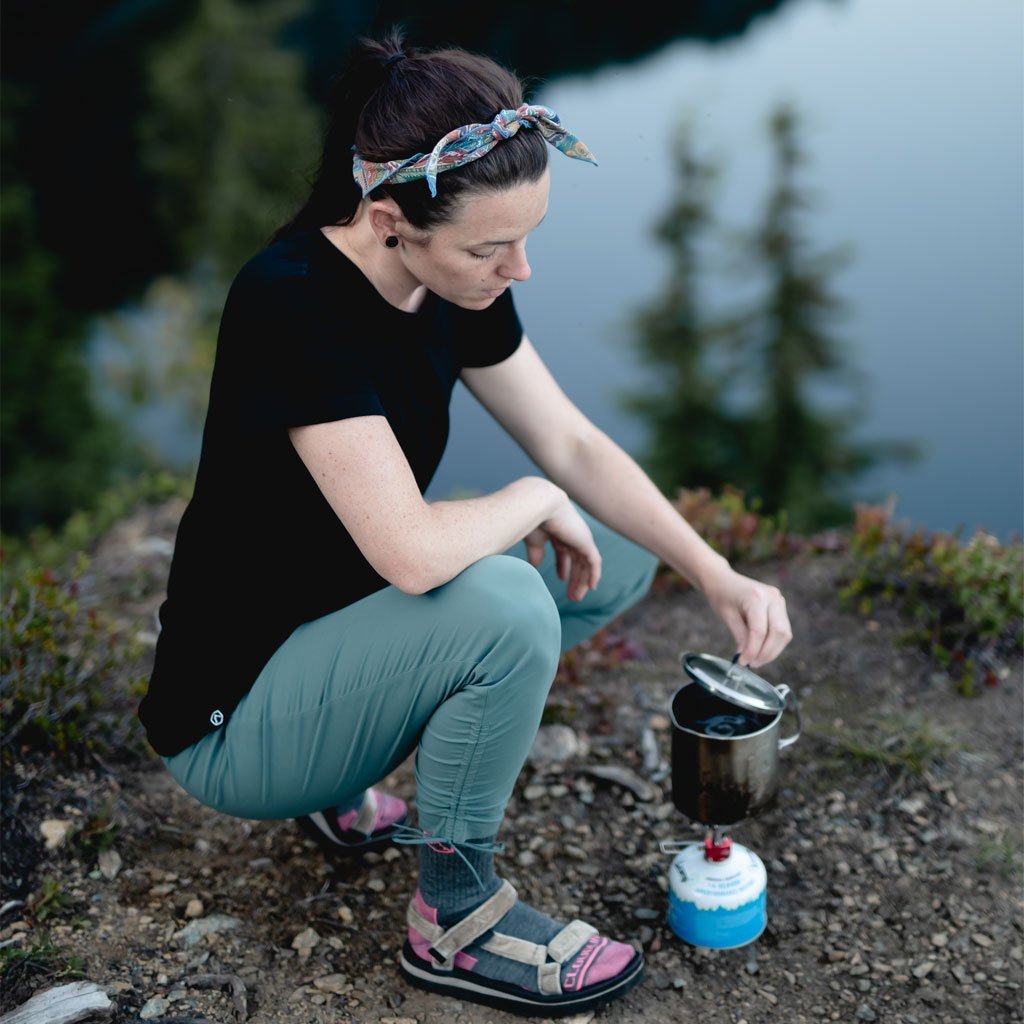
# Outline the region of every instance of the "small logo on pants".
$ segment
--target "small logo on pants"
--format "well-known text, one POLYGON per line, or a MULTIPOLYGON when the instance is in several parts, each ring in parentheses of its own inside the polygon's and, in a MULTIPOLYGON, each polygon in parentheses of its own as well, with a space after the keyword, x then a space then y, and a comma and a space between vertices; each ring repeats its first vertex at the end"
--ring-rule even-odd
POLYGON ((210 721, 215 727, 221 725, 224 720, 224 716, 221 710, 218 709, 213 711, 210 717, 210 721))

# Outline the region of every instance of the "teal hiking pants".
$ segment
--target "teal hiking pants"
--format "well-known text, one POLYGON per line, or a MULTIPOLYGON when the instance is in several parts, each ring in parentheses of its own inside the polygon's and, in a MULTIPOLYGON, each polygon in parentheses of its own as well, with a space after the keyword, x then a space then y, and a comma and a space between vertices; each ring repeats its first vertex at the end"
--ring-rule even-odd
POLYGON ((329 807, 355 805, 363 791, 389 774, 415 750, 416 804, 420 828, 454 843, 495 834, 537 730, 561 652, 572 648, 640 599, 649 589, 657 564, 655 557, 581 511, 602 556, 602 580, 582 601, 569 602, 549 544, 540 569, 530 566, 521 540, 504 554, 482 558, 446 583, 422 595, 408 595, 391 585, 340 610, 299 626, 277 650, 225 725, 165 761, 172 776, 195 799, 227 814, 254 819, 294 818, 329 807))

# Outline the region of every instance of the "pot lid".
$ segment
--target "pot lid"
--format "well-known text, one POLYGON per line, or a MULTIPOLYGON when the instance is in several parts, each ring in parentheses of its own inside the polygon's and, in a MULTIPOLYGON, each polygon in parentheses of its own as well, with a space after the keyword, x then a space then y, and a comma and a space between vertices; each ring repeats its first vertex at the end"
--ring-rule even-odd
POLYGON ((760 677, 750 669, 737 663, 736 658, 731 662, 723 658, 708 654, 684 653, 681 658, 683 668, 690 677, 712 694, 733 704, 758 712, 776 714, 782 711, 785 705, 785 699, 772 684, 760 677))

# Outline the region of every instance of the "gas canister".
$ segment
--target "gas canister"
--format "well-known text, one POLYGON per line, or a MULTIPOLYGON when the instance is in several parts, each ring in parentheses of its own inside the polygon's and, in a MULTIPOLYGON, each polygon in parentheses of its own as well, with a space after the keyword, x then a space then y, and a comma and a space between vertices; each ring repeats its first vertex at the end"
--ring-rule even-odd
POLYGON ((724 837, 717 845, 710 836, 702 843, 689 843, 674 857, 669 872, 670 885, 668 923, 677 935, 692 945, 718 949, 738 948, 760 937, 767 923, 767 875, 763 862, 750 850, 724 837))

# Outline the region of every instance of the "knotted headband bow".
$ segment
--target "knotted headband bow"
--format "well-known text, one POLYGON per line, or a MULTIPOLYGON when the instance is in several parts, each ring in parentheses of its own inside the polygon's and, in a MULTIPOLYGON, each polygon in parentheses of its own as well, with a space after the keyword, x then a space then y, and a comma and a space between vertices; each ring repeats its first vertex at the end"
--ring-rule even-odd
POLYGON ((441 138, 429 154, 418 153, 406 159, 376 163, 362 160, 356 153, 353 157, 353 175, 365 198, 373 189, 389 180, 400 183, 426 178, 431 195, 437 195, 437 173, 458 167, 484 156, 500 141, 512 137, 523 126, 538 129, 546 141, 567 156, 597 164, 593 154, 585 144, 562 127, 558 115, 546 106, 523 104, 518 109, 502 109, 490 123, 471 124, 454 129, 441 138))

